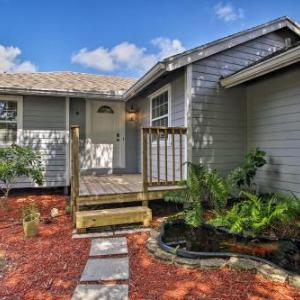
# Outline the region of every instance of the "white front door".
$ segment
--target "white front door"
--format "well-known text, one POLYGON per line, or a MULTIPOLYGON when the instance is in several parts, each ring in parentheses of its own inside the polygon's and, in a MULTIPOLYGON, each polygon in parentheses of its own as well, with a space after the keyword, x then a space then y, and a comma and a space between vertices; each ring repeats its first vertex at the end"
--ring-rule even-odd
POLYGON ((124 103, 108 101, 97 101, 87 100, 87 116, 86 120, 87 124, 87 149, 89 149, 90 155, 90 168, 125 168, 125 105, 124 103))

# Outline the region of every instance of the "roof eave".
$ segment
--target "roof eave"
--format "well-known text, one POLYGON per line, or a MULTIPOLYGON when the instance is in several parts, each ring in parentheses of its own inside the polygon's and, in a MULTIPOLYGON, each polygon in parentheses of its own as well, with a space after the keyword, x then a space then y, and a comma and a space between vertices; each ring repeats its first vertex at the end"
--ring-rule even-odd
POLYGON ((207 57, 222 51, 230 49, 240 44, 256 38, 271 32, 281 29, 285 27, 288 28, 296 34, 300 36, 300 28, 298 23, 288 17, 282 17, 272 21, 226 37, 204 45, 182 53, 168 58, 164 61, 166 65, 166 71, 172 71, 179 68, 198 60, 203 59, 207 57))
POLYGON ((91 98, 96 99, 98 98, 110 100, 120 100, 124 101, 123 96, 123 94, 117 94, 101 92, 97 93, 90 92, 72 91, 47 90, 39 89, 34 89, 14 88, 10 88, 0 87, 0 93, 4 94, 25 95, 49 96, 64 97, 70 97, 91 98))
POLYGON ((300 46, 289 50, 285 52, 271 58, 267 60, 252 66, 244 69, 239 72, 220 80, 221 87, 228 88, 233 87, 246 82, 253 79, 260 77, 269 73, 291 65, 300 61, 300 46))
POLYGON ((145 74, 134 84, 125 92, 123 96, 124 100, 128 100, 136 95, 147 86, 164 73, 165 73, 165 64, 161 62, 159 62, 154 66, 145 74))

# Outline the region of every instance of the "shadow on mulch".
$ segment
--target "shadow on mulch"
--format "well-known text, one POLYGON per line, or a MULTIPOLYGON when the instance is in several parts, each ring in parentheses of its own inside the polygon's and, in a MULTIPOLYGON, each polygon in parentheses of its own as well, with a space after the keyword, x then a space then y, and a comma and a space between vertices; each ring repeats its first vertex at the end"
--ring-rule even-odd
POLYGON ((268 299, 273 300, 296 299, 300 299, 300 291, 286 284, 274 283, 250 271, 239 271, 226 268, 219 270, 204 270, 179 267, 159 261, 150 255, 146 249, 147 233, 141 233, 128 236, 128 240, 130 260, 130 300, 150 299, 175 300, 226 299, 230 300, 239 299, 268 299))
POLYGON ((10 198, 11 211, 6 212, 0 211, 0 252, 5 255, 6 266, 0 278, 0 299, 70 299, 82 271, 86 263, 90 246, 90 240, 71 240, 72 230, 70 217, 65 214, 65 208, 66 198, 61 195, 15 195, 10 198), (37 203, 42 218, 48 217, 50 213, 51 208, 55 207, 59 209, 61 215, 53 219, 51 223, 46 225, 41 222, 39 236, 31 239, 24 239, 23 230, 21 222, 21 207, 33 201, 37 203))

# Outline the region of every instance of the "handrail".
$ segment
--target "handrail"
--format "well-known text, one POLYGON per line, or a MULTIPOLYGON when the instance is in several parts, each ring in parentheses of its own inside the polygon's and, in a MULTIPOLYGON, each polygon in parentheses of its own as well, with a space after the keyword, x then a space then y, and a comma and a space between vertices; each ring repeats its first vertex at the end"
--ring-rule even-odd
POLYGON ((185 137, 187 133, 187 128, 183 127, 144 127, 141 129, 142 145, 142 167, 143 191, 146 192, 149 187, 159 186, 174 185, 178 184, 181 181, 183 181, 183 137, 185 137), (179 176, 176 172, 176 163, 178 163, 179 169, 179 176), (162 178, 162 164, 164 164, 164 175, 162 178), (176 148, 179 147, 179 154, 176 156, 176 148), (171 172, 170 174, 168 167, 171 162, 171 172), (156 159, 156 166, 153 165, 153 160, 156 159), (169 153, 171 153, 171 161, 169 161, 169 153))

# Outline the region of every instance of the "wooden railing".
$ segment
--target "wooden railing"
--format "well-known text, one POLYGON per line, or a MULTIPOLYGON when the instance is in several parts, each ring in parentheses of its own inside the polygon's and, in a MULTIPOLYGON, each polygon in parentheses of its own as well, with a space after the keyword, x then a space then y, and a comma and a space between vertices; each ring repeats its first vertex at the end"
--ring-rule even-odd
POLYGON ((160 186, 175 185, 184 180, 183 168, 184 150, 184 140, 186 137, 187 129, 183 127, 148 127, 141 129, 142 147, 142 169, 143 189, 145 193, 149 187, 160 186), (171 170, 169 170, 169 166, 171 166, 171 170), (154 159, 156 160, 154 165, 154 159))

